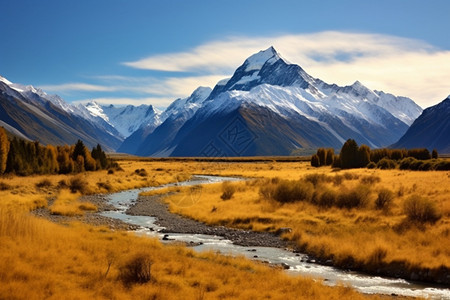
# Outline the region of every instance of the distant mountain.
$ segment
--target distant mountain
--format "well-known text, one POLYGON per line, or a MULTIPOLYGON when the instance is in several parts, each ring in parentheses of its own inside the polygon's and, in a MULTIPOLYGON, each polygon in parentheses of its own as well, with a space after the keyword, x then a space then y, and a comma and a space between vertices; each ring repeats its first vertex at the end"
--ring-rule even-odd
POLYGON ((31 86, 26 86, 12 83, 5 78, 0 76, 0 126, 4 127, 11 133, 19 137, 31 140, 37 140, 44 144, 74 144, 80 138, 87 146, 92 147, 100 143, 105 150, 114 151, 121 143, 122 139, 116 129, 102 119, 91 115, 86 109, 69 104, 56 95, 48 95, 44 92, 31 86))
POLYGON ((397 148, 427 148, 430 150, 435 149, 440 153, 450 153, 450 95, 445 100, 434 106, 425 109, 419 117, 418 117, 407 131, 392 147, 397 148))
POLYGON ((113 126, 123 137, 127 137, 142 127, 146 127, 148 130, 152 130, 161 124, 161 116, 162 112, 151 105, 147 105, 133 106, 134 105, 120 106, 108 105, 106 106, 97 104, 95 101, 93 101, 83 105, 91 114, 93 116, 97 116, 101 118, 106 122, 113 126))
POLYGON ((240 156, 263 155, 288 155, 298 148, 332 147, 340 148, 347 138, 353 138, 360 144, 366 144, 374 148, 387 146, 397 141, 423 110, 410 99, 370 90, 357 81, 352 85, 343 87, 328 84, 307 74, 300 66, 288 63, 272 47, 251 56, 237 69, 231 78, 220 81, 212 91, 204 88, 197 90, 189 98, 176 100, 162 115, 164 121, 155 129, 145 133, 141 130, 127 138, 118 150, 144 156, 240 156))
POLYGON ((146 153, 150 151, 156 155, 161 156, 168 156, 171 151, 170 146, 178 131, 184 124, 187 120, 191 118, 202 105, 203 101, 209 96, 211 89, 206 87, 199 87, 194 91, 190 97, 176 100, 158 117, 162 122, 156 129, 151 125, 143 126, 127 138, 119 148, 117 151, 127 153, 146 153))

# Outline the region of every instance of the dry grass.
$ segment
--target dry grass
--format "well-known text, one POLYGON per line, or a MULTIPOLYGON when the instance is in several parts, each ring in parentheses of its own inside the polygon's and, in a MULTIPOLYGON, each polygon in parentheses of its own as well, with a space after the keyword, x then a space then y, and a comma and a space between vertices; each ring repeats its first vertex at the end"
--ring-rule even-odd
MULTIPOLYGON (((95 210, 93 205, 78 202, 79 192, 71 193, 68 189, 74 177, 70 175, 53 175, 49 176, 14 177, 2 178, 2 186, 7 187, 0 191, 0 260, 2 264, 0 271, 0 298, 11 299, 204 299, 258 299, 262 298, 281 299, 361 299, 365 297, 346 287, 328 287, 312 280, 287 276, 280 270, 242 258, 234 258, 210 252, 197 254, 183 246, 164 246, 154 239, 144 238, 122 232, 114 232, 102 227, 94 227, 78 223, 59 225, 31 216, 27 211, 40 207, 48 206, 53 213, 70 215, 83 213, 87 210, 95 210)), ((227 164, 206 162, 166 161, 121 161, 122 171, 109 172, 103 171, 79 174, 76 179, 83 182, 83 193, 93 193, 115 191, 152 185, 154 186, 189 178, 191 174, 212 174, 258 176, 271 173, 266 164, 255 164, 243 174, 245 163, 227 164)), ((221 203, 233 203, 237 195, 248 192, 245 186, 233 183, 236 192, 228 202, 219 198, 223 192, 221 185, 211 187, 221 203)), ((285 163, 292 171, 298 169, 298 163, 285 163)), ((280 167, 271 163, 270 167, 274 169, 280 167)))
POLYGON ((234 258, 217 254, 212 252, 196 253, 182 246, 164 246, 155 240, 120 232, 113 232, 101 227, 96 228, 76 223, 65 226, 59 225, 22 213, 0 209, 0 260, 2 264, 0 271, 0 294, 2 299, 178 299, 259 299, 263 298, 278 299, 361 299, 366 297, 344 287, 328 287, 309 279, 296 278, 286 275, 282 271, 242 258, 234 258))
MULTIPOLYGON (((313 183, 319 200, 323 199, 323 205, 314 204, 314 201, 296 201, 283 204, 268 198, 258 192, 263 186, 263 193, 269 194, 275 192, 269 188, 272 180, 264 179, 251 182, 234 183, 236 191, 230 201, 221 201, 222 190, 220 185, 205 186, 200 199, 194 205, 186 206, 171 205, 171 210, 209 224, 224 225, 262 231, 275 231, 283 227, 292 227, 292 233, 286 234, 285 238, 292 240, 306 252, 324 258, 332 258, 337 265, 347 266, 350 259, 368 267, 381 263, 402 262, 409 267, 429 268, 450 267, 450 176, 450 172, 446 171, 419 172, 398 170, 373 170, 365 169, 349 170, 344 173, 334 172, 329 168, 311 169, 306 163, 248 164, 240 170, 243 176, 275 178, 277 182, 285 180, 299 180, 309 174, 308 181, 313 183), (433 218, 433 222, 411 222, 405 213, 404 204, 412 195, 421 195, 436 208, 436 212, 440 219, 433 218), (379 191, 392 190, 393 195, 389 194, 389 205, 384 209, 376 209, 376 203, 379 191), (338 194, 348 197, 342 199, 342 208, 325 204, 329 198, 339 199, 338 194), (358 189, 363 190, 355 197, 349 197, 358 189), (355 201, 362 205, 346 205, 355 201), (364 193, 364 199, 357 198, 364 193), (315 171, 318 175, 311 176, 315 171), (361 187, 361 182, 367 184, 361 187)), ((235 166, 230 166, 226 172, 218 166, 217 174, 239 174, 235 166)), ((167 198, 167 202, 174 204, 183 194, 174 194, 167 198)))

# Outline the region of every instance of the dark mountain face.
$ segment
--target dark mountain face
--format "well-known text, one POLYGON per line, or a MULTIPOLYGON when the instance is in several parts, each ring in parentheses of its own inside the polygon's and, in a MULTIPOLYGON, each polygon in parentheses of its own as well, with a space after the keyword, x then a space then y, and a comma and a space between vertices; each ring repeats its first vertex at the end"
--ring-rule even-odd
POLYGON ((37 140, 44 144, 74 144, 80 138, 87 146, 92 147, 99 143, 106 149, 110 151, 115 149, 121 144, 121 140, 114 135, 114 129, 112 134, 108 132, 98 126, 79 116, 73 115, 61 109, 49 101, 36 94, 30 93, 21 93, 11 88, 3 82, 0 82, 0 120, 12 128, 22 136, 32 140, 37 140))
POLYGON ((435 149, 440 153, 450 153, 450 96, 440 103, 424 110, 422 114, 418 117, 407 131, 400 139, 400 140, 391 146, 395 148, 427 148, 430 150, 435 149))

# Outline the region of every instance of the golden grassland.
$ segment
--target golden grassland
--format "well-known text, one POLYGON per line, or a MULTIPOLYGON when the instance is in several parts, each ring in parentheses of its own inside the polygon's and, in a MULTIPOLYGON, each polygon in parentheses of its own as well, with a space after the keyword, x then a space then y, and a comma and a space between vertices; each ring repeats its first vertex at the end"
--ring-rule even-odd
POLYGON ((363 296, 346 287, 327 287, 310 279, 296 278, 286 275, 282 271, 242 258, 234 258, 217 254, 212 252, 198 253, 179 245, 165 246, 153 239, 140 237, 124 232, 112 232, 105 228, 88 226, 80 223, 73 223, 65 227, 24 214, 0 210, 0 260, 2 264, 0 271, 0 298, 5 299, 201 299, 341 299, 345 298, 362 299, 363 296), (121 280, 121 271, 130 259, 137 255, 149 258, 151 262, 150 270, 151 278, 148 283, 128 285, 121 280))
POLYGON ((417 171, 356 169, 336 172, 328 167, 311 168, 308 163, 237 163, 233 164, 218 164, 216 173, 226 175, 239 175, 262 179, 231 184, 235 192, 230 200, 223 200, 221 196, 224 190, 223 184, 208 185, 202 188, 201 196, 191 205, 178 205, 188 192, 171 194, 166 199, 172 211, 209 224, 230 226, 261 231, 276 231, 281 228, 289 227, 293 231, 283 236, 296 243, 299 248, 316 257, 333 260, 335 265, 346 267, 350 264, 354 266, 362 266, 367 270, 376 270, 381 264, 400 263, 408 269, 435 269, 442 266, 450 268, 450 171, 435 171, 423 172, 417 171), (330 182, 321 183, 315 189, 316 191, 327 190, 336 191, 351 190, 360 185, 364 178, 376 178, 369 185, 369 202, 367 206, 348 209, 333 207, 321 207, 305 201, 283 204, 262 196, 259 190, 270 182, 267 178, 297 180, 314 173, 325 174, 329 176, 340 176, 350 178, 338 184, 330 182), (416 224, 408 221, 403 210, 403 203, 412 195, 420 195, 435 203, 441 217, 435 224, 416 224), (376 210, 374 203, 378 192, 383 188, 391 190, 395 196, 389 210, 376 210))
MULTIPOLYGON (((110 174, 106 171, 93 172, 76 175, 54 175, 0 178, 0 299, 196 299, 361 299, 366 297, 347 287, 327 287, 313 280, 289 276, 277 269, 239 257, 235 258, 210 252, 197 253, 181 245, 163 245, 157 240, 138 236, 122 231, 112 231, 104 227, 97 227, 74 222, 62 225, 32 216, 28 211, 40 207, 48 207, 53 214, 80 215, 96 209, 94 205, 82 203, 77 199, 80 194, 69 192, 71 181, 75 179, 82 184, 82 193, 102 193, 184 180, 192 174, 217 174, 255 176, 265 172, 268 164, 255 164, 247 174, 242 174, 242 165, 222 165, 206 162, 158 162, 120 161, 123 171, 116 171, 110 174), (132 284, 124 279, 126 272, 136 257, 146 258, 151 275, 148 282, 132 284)), ((291 168, 298 168, 292 163, 291 168)))

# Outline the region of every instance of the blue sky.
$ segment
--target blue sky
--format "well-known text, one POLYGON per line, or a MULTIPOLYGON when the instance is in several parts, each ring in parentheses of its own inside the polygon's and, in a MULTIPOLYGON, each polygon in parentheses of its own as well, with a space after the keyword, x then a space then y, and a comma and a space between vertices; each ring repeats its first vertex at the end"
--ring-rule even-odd
POLYGON ((383 0, 375 1, 291 1, 285 0, 233 1, 168 1, 82 0, 72 1, 50 0, 0 0, 1 18, 0 74, 13 82, 32 85, 43 88, 47 93, 56 93, 69 102, 97 101, 103 103, 139 105, 145 103, 163 107, 179 97, 186 97, 198 86, 213 86, 218 80, 231 76, 233 72, 249 55, 273 45, 287 61, 301 65, 310 75, 332 83, 348 86, 358 79, 369 88, 409 97, 425 108, 441 101, 450 94, 450 17, 450 1, 383 0))

